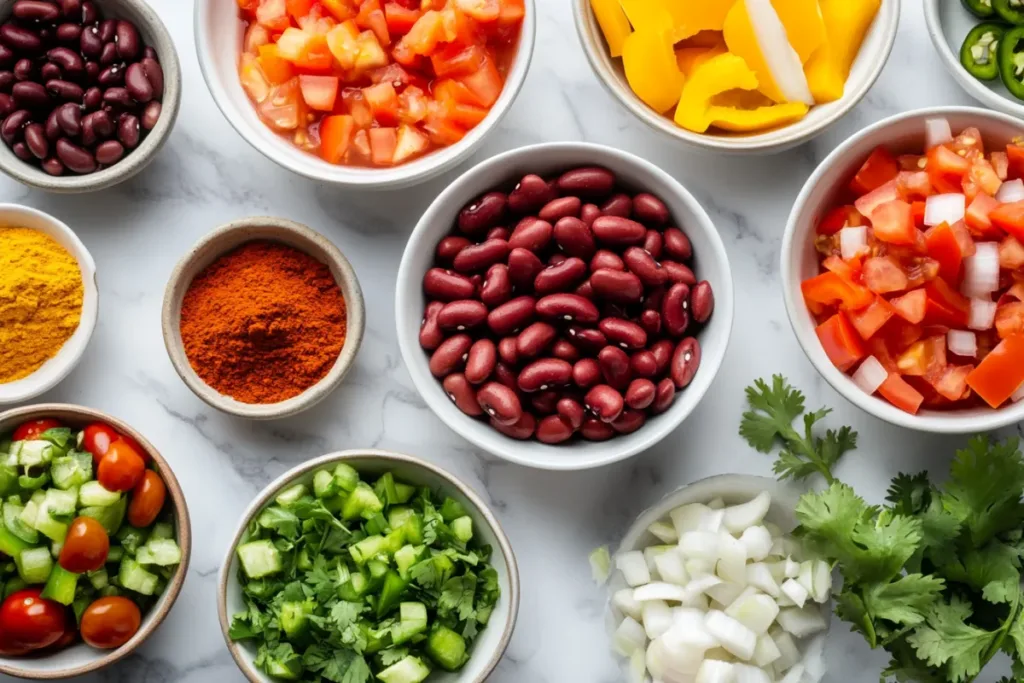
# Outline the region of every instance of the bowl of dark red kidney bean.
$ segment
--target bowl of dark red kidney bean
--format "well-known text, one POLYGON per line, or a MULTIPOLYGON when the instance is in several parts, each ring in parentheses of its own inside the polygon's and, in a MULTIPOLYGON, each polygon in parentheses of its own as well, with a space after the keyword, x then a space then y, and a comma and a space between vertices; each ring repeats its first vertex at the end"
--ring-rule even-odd
POLYGON ((181 80, 177 54, 167 29, 144 0, 14 0, 0 3, 0 142, 0 170, 27 185, 48 191, 69 193, 93 191, 109 187, 134 176, 151 161, 168 136, 176 118, 180 102, 181 80))
POLYGON ((509 461, 546 469, 583 469, 618 461, 653 446, 687 419, 706 392, 723 361, 733 322, 733 287, 725 248, 709 217, 685 188, 659 168, 629 153, 586 143, 554 143, 522 148, 495 157, 463 174, 436 199, 412 233, 399 269, 396 298, 398 337, 403 357, 420 394, 442 420, 473 444, 509 461))

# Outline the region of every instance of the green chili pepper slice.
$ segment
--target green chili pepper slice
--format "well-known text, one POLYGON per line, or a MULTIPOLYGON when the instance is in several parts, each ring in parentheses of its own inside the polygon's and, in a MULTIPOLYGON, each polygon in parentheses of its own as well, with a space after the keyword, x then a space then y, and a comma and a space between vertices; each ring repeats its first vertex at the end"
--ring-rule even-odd
POLYGON ((1000 17, 1006 21, 1016 25, 1024 25, 1024 0, 991 0, 993 9, 1000 17))
POLYGON ((999 24, 991 23, 982 23, 969 32, 960 50, 960 61, 964 68, 975 78, 986 81, 991 81, 999 78, 998 46, 1005 34, 1005 27, 999 24))
POLYGON ((1018 27, 1006 31, 998 46, 998 57, 999 71, 1002 79, 1009 92, 1019 99, 1024 100, 1024 27, 1018 27))
POLYGON ((992 6, 992 0, 961 0, 964 7, 971 13, 980 18, 986 18, 990 17, 994 14, 994 10, 992 6))

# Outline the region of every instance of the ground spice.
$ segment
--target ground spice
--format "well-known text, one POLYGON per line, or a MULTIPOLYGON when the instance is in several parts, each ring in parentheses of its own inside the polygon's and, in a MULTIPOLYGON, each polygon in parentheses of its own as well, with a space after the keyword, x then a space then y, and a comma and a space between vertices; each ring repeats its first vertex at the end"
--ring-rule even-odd
POLYGON ((0 227, 0 384, 12 382, 29 376, 56 354, 79 326, 84 295, 82 276, 77 260, 54 239, 40 231, 19 227, 0 227))
POLYGON ((301 251, 277 242, 253 241, 217 259, 193 280, 182 302, 180 329, 185 351, 193 369, 210 387, 243 403, 258 404, 278 403, 301 393, 325 377, 341 352, 346 336, 346 304, 329 267, 301 251))

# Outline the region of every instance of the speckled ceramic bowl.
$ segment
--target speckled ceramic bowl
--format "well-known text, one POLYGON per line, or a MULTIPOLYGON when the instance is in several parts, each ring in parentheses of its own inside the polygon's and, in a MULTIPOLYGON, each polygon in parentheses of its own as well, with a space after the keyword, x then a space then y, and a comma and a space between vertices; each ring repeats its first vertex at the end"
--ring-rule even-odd
POLYGON ((157 628, 168 615, 182 588, 189 566, 191 547, 191 530, 189 513, 182 490, 168 463, 158 450, 137 431, 119 419, 90 408, 61 404, 39 404, 18 408, 0 413, 0 433, 9 432, 23 422, 44 418, 54 418, 69 426, 79 428, 96 421, 107 423, 119 432, 134 439, 152 459, 166 486, 169 499, 168 503, 173 506, 178 544, 182 552, 182 560, 167 586, 154 604, 144 615, 138 632, 125 644, 115 650, 98 650, 80 642, 72 646, 51 654, 21 657, 0 656, 0 673, 25 679, 40 680, 63 679, 82 675, 105 668, 126 657, 139 647, 157 628))
POLYGON ((230 414, 251 419, 274 419, 294 415, 315 405, 328 396, 342 381, 352 366, 362 341, 365 327, 365 310, 362 292, 354 270, 341 251, 322 235, 303 225, 285 219, 270 217, 255 217, 234 221, 215 229, 198 242, 176 266, 165 290, 162 317, 162 326, 165 345, 175 370, 190 389, 200 398, 213 407, 230 414), (180 334, 180 318, 182 301, 194 278, 216 259, 246 243, 258 240, 269 240, 283 243, 304 252, 329 267, 342 292, 347 307, 347 330, 344 345, 331 370, 318 382, 295 397, 273 404, 246 404, 216 391, 202 380, 189 363, 180 334))

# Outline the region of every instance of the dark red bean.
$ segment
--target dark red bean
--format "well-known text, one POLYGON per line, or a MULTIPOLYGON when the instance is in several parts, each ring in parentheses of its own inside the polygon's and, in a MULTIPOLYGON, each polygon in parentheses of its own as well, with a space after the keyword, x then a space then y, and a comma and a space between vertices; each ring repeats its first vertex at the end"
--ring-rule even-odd
POLYGON ((518 336, 516 341, 517 357, 534 358, 546 351, 556 338, 557 332, 553 326, 544 322, 535 322, 523 330, 518 336))
POLYGON ((591 301, 594 301, 595 297, 594 291, 590 279, 588 279, 575 288, 574 293, 579 296, 591 301))
POLYGON ((558 264, 565 261, 567 258, 563 253, 555 252, 548 258, 547 263, 549 266, 558 264))
POLYGON ((656 415, 665 412, 671 405, 674 399, 676 391, 674 381, 670 378, 665 378, 658 383, 655 399, 651 406, 651 412, 656 415))
MULTIPOLYGON (((57 113, 60 109, 54 109, 48 116, 44 126, 44 130, 47 137, 50 142, 56 142, 56 140, 63 136, 63 131, 57 119, 57 113)), ((90 140, 83 137, 83 144, 90 147, 95 140, 90 140)))
POLYGON ((513 390, 497 382, 489 382, 479 389, 476 398, 482 409, 495 421, 504 425, 515 425, 523 415, 522 407, 518 397, 513 390))
POLYGON ((569 335, 573 340, 584 352, 595 355, 604 347, 607 345, 607 340, 603 333, 596 329, 583 328, 572 326, 569 330, 569 335))
POLYGON ((625 349, 641 349, 645 347, 647 342, 647 333, 640 325, 625 319, 614 317, 606 317, 599 322, 599 330, 606 335, 610 343, 616 344, 625 349))
POLYGON ((86 150, 72 143, 65 138, 60 138, 56 144, 56 153, 59 158, 67 168, 76 173, 81 174, 92 173, 97 167, 95 158, 86 150))
POLYGON ((50 98, 45 87, 37 82, 31 81, 22 81, 14 84, 12 88, 12 95, 17 105, 21 108, 39 108, 44 107, 50 103, 50 98))
POLYGON ((657 363, 656 375, 661 375, 665 373, 669 366, 675 346, 671 340, 660 340, 652 345, 648 350, 652 353, 657 363))
MULTIPOLYGON (((126 115, 121 117, 120 121, 117 127, 117 138, 127 149, 134 149, 139 143, 141 135, 139 119, 133 115, 126 115)), ((111 92, 108 89, 107 93, 111 92)))
POLYGON ((579 387, 585 389, 590 387, 601 381, 602 374, 599 362, 589 357, 576 362, 573 366, 572 377, 575 384, 579 387))
POLYGON ((83 28, 79 25, 74 23, 64 23, 57 26, 56 35, 58 41, 70 44, 76 44, 79 42, 83 28))
POLYGON ((467 238, 459 236, 448 236, 440 241, 435 251, 435 259, 442 265, 447 267, 451 266, 456 255, 464 248, 472 244, 467 238))
MULTIPOLYGON (((103 100, 105 104, 112 105, 126 109, 133 109, 136 105, 135 101, 126 88, 120 87, 108 87, 103 94, 103 100)), ((136 126, 138 124, 136 119, 136 126)))
POLYGON ((147 59, 152 59, 159 62, 159 57, 154 48, 150 46, 146 46, 143 51, 143 57, 147 59))
POLYGON ((11 68, 15 61, 16 56, 13 50, 7 46, 0 43, 0 68, 9 69, 11 68))
POLYGON ((536 308, 536 302, 532 296, 520 296, 501 305, 491 311, 488 316, 488 325, 497 336, 507 336, 522 329, 533 320, 536 308))
POLYGON ((602 213, 599 207, 593 204, 583 204, 580 213, 580 218, 588 227, 592 226, 594 220, 602 215, 602 213))
POLYGON ((599 167, 582 167, 565 172, 556 182, 558 189, 565 193, 583 197, 601 197, 611 192, 615 185, 616 181, 615 175, 609 170, 599 167))
POLYGON ((559 292, 567 292, 577 285, 585 276, 587 268, 585 263, 579 258, 573 257, 567 259, 559 264, 547 267, 537 274, 533 283, 533 288, 538 297, 559 292))
POLYGON ((692 271, 688 266, 671 260, 664 260, 660 263, 667 273, 669 282, 682 283, 691 286, 696 284, 697 280, 692 271))
POLYGON ((690 311, 695 321, 699 323, 705 323, 711 316, 714 309, 714 298, 712 289, 710 285, 707 281, 702 281, 693 287, 690 297, 690 311))
POLYGON ((49 80, 46 84, 46 89, 49 93, 58 98, 69 102, 78 103, 83 99, 84 93, 83 89, 78 85, 69 81, 61 80, 49 80))
POLYGON ((660 199, 649 193, 640 193, 633 197, 633 211, 635 219, 650 225, 660 226, 668 222, 670 215, 667 207, 660 199))
POLYGON ((583 438, 589 441, 599 442, 608 440, 615 436, 615 430, 609 425, 596 418, 587 418, 580 429, 580 433, 583 438))
POLYGON ((480 298, 486 306, 492 309, 508 301, 512 294, 512 285, 508 267, 504 264, 494 264, 487 271, 486 277, 480 288, 480 298))
POLYGON ((13 68, 13 72, 17 81, 26 81, 30 80, 34 77, 35 69, 34 63, 30 59, 25 58, 17 60, 13 68))
POLYGON ((518 392, 517 379, 517 373, 507 364, 503 362, 498 362, 495 368, 494 375, 494 379, 503 385, 510 388, 514 391, 518 392))
POLYGON ((476 289, 471 280, 467 277, 438 268, 431 268, 424 277, 423 286, 425 294, 430 298, 446 302, 469 299, 475 296, 476 289))
POLYGON ((7 116, 17 108, 12 97, 5 93, 0 93, 0 119, 7 116))
POLYGON ((29 161, 33 159, 33 154, 25 142, 18 142, 13 145, 12 150, 18 158, 24 161, 29 161))
POLYGON ((643 410, 647 408, 654 402, 657 390, 656 385, 650 379, 642 378, 638 378, 631 382, 625 394, 624 399, 626 405, 635 410, 643 410))
POLYGON ((602 269, 608 269, 618 271, 625 271, 625 263, 619 255, 609 250, 603 249, 599 249, 594 255, 590 261, 589 267, 592 272, 602 269))
POLYGON ((498 344, 498 354, 503 362, 510 366, 514 366, 518 364, 519 359, 518 352, 518 336, 509 336, 501 339, 498 344))
POLYGON ((646 423, 646 414, 641 411, 626 409, 622 413, 611 425, 616 432, 623 435, 632 433, 640 429, 646 423))
POLYGON ((598 354, 597 358, 603 377, 608 384, 618 389, 625 389, 632 378, 629 356, 619 347, 609 345, 603 348, 598 354))
POLYGON ((529 396, 530 405, 538 415, 550 415, 555 413, 557 403, 560 396, 559 392, 552 390, 547 390, 534 393, 529 396))
POLYGON ((99 24, 99 32, 98 34, 101 40, 105 43, 110 43, 115 41, 115 34, 117 26, 117 20, 111 19, 103 21, 99 24))
POLYGON ((436 301, 428 303, 426 308, 423 320, 422 319, 419 335, 419 341, 422 348, 429 351, 433 351, 437 349, 444 340, 444 334, 437 322, 437 317, 444 306, 443 302, 436 301))
POLYGON ((62 71, 57 65, 47 62, 40 67, 40 77, 43 82, 54 80, 62 80, 62 71))
POLYGON ((446 340, 434 351, 429 364, 431 372, 435 377, 442 378, 464 367, 472 341, 468 334, 460 334, 446 340))
POLYGON ((478 339, 471 347, 468 354, 465 370, 465 375, 468 381, 473 384, 481 384, 491 376, 497 364, 497 349, 495 343, 489 339, 478 339))
POLYGON ((41 124, 35 123, 27 125, 24 131, 24 137, 26 146, 35 157, 41 160, 47 158, 49 151, 49 142, 46 136, 44 128, 41 124))
POLYGON ((682 389, 689 385, 699 368, 701 357, 701 351, 699 343, 695 338, 689 337, 680 342, 674 352, 670 369, 671 378, 677 388, 682 389))
POLYGON ((596 250, 593 232, 581 219, 569 216, 561 219, 554 226, 554 238, 560 250, 568 256, 573 256, 587 261, 595 254, 596 250))
POLYGON ((528 392, 543 391, 559 386, 563 386, 571 381, 573 366, 568 362, 555 358, 546 358, 529 363, 520 373, 518 377, 518 386, 521 391, 528 392))
POLYGON ((512 192, 508 196, 508 206, 511 211, 520 214, 526 214, 536 212, 555 197, 555 193, 547 181, 536 175, 530 174, 523 177, 512 192))
POLYGON ((0 71, 0 92, 8 94, 10 93, 16 80, 16 79, 12 71, 7 70, 3 71, 0 71))
POLYGON ((94 86, 85 91, 83 98, 83 105, 87 111, 91 112, 97 110, 102 104, 102 90, 99 88, 94 86))
POLYGON ((658 373, 658 361, 652 352, 648 350, 642 350, 633 354, 630 358, 630 368, 633 374, 640 377, 655 377, 658 373))
POLYGON ((544 264, 532 251, 522 248, 515 248, 508 254, 508 269, 509 277, 515 289, 521 292, 527 292, 532 289, 535 278, 544 268, 544 264))
POLYGON ((582 404, 572 398, 567 397, 563 397, 556 403, 556 412, 575 430, 580 428, 585 418, 585 410, 582 404))
POLYGON ((587 410, 603 422, 610 423, 614 421, 621 415, 625 405, 623 395, 610 385, 600 384, 591 388, 584 397, 584 405, 587 410))
POLYGON ((490 421, 491 426, 503 434, 517 440, 528 440, 533 436, 537 426, 537 422, 535 418, 532 414, 524 412, 518 421, 512 425, 505 425, 492 418, 490 421))
POLYGON ((164 91, 164 75, 162 67, 156 59, 148 57, 144 57, 140 63, 150 83, 155 99, 160 100, 164 91))
POLYGON ((667 292, 662 303, 661 316, 665 331, 673 337, 680 337, 686 332, 690 322, 689 301, 690 289, 686 284, 676 283, 667 292))
POLYGON ((656 260, 661 258, 663 251, 663 245, 664 243, 662 233, 653 229, 649 229, 646 233, 642 248, 656 260))
POLYGON ((536 304, 536 311, 538 316, 549 319, 584 324, 592 324, 597 322, 600 316, 597 308, 592 302, 576 294, 558 293, 545 296, 538 300, 536 304))
MULTIPOLYGON (((81 10, 82 24, 89 25, 99 21, 101 14, 99 8, 96 3, 91 0, 84 0, 81 4, 81 10)), ((68 15, 69 14, 66 9, 64 14, 68 15)))
POLYGON ((536 433, 537 440, 545 444, 554 445, 562 443, 572 438, 574 431, 573 427, 559 415, 549 415, 538 422, 536 433))
POLYGON ((122 20, 117 22, 116 27, 116 39, 118 55, 121 59, 130 61, 136 59, 139 55, 141 51, 141 39, 135 26, 130 22, 122 20))
POLYGON ((108 140, 98 145, 95 150, 96 159, 100 163, 107 166, 111 165, 123 158, 125 151, 123 146, 115 140, 108 140))
POLYGON ((617 216, 603 215, 593 221, 591 229, 596 239, 602 243, 617 246, 626 246, 639 244, 643 242, 646 236, 646 228, 641 224, 630 219, 617 216))
POLYGON ((511 249, 522 248, 535 252, 543 250, 551 240, 553 232, 553 227, 549 222, 531 216, 525 218, 517 225, 508 241, 511 249))
POLYGON ((448 330, 462 331, 480 326, 486 319, 488 314, 488 308, 480 301, 471 299, 458 300, 446 304, 439 314, 437 320, 442 329, 448 330))
POLYGON ((462 233, 472 236, 482 235, 489 229, 497 225, 504 219, 509 198, 504 194, 499 192, 491 192, 480 197, 462 209, 458 218, 458 228, 462 233))
POLYGON ((12 145, 22 137, 24 126, 31 121, 31 114, 28 110, 20 109, 7 116, 0 127, 0 135, 7 144, 12 145))
POLYGON ((511 235, 511 233, 507 227, 495 227, 488 231, 484 240, 501 239, 507 241, 511 235))
POLYGON ((639 323, 645 330, 649 336, 655 336, 660 333, 662 325, 661 317, 660 313, 654 310, 644 310, 639 319, 639 323))
POLYGON ((477 400, 475 391, 463 373, 454 373, 444 378, 442 385, 445 392, 452 401, 463 413, 472 417, 482 416, 484 412, 477 400))
POLYGON ((146 103, 153 99, 154 95, 154 90, 140 62, 130 65, 125 72, 125 87, 129 93, 137 102, 146 103))
POLYGON ((570 196, 553 199, 540 209, 538 216, 542 220, 553 223, 562 218, 569 216, 575 217, 579 215, 581 209, 582 203, 579 197, 570 196))
POLYGON ((454 270, 465 273, 484 271, 492 265, 504 261, 509 255, 509 246, 507 241, 499 239, 485 241, 479 244, 473 245, 462 250, 454 259, 454 270))
POLYGON ((157 101, 151 101, 144 109, 140 121, 143 128, 148 131, 154 129, 158 122, 162 111, 162 104, 157 101))
POLYGON ((70 76, 80 74, 84 69, 84 63, 80 55, 70 48, 64 47, 57 47, 47 51, 47 57, 48 61, 58 66, 62 71, 70 76))
POLYGON ((104 45, 98 60, 101 66, 110 66, 119 60, 116 43, 109 42, 104 45))
POLYGON ((557 339, 554 343, 551 350, 552 356, 573 363, 579 360, 581 355, 578 349, 570 341, 563 339, 557 339))
POLYGON ((104 44, 100 37, 98 28, 94 26, 87 26, 81 33, 79 44, 79 48, 81 52, 85 57, 95 59, 99 57, 103 50, 104 44))
POLYGON ((593 271, 590 280, 595 295, 602 300, 627 304, 640 302, 644 293, 642 280, 633 273, 603 268, 593 271))
POLYGON ((8 47, 16 52, 34 54, 40 52, 43 47, 43 42, 37 33, 8 22, 0 26, 0 40, 8 47))
POLYGON ((676 228, 670 228, 664 231, 664 248, 665 252, 670 258, 680 262, 689 261, 692 257, 692 246, 686 235, 680 230, 676 228))
POLYGON ((632 212, 632 200, 628 195, 620 193, 613 196, 601 206, 601 211, 604 216, 616 216, 625 218, 629 218, 632 212))
POLYGON ((12 14, 17 18, 26 20, 52 22, 59 18, 61 13, 59 8, 50 2, 46 2, 42 0, 16 0, 12 8, 12 14))
POLYGON ((43 161, 41 165, 43 171, 53 176, 61 176, 64 172, 65 168, 62 162, 54 156, 43 161))

